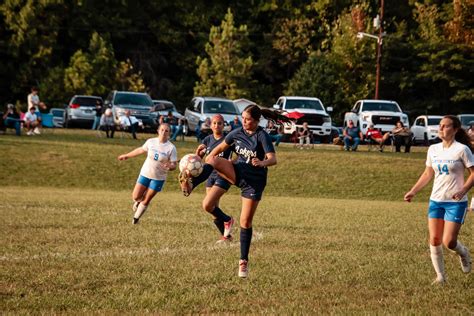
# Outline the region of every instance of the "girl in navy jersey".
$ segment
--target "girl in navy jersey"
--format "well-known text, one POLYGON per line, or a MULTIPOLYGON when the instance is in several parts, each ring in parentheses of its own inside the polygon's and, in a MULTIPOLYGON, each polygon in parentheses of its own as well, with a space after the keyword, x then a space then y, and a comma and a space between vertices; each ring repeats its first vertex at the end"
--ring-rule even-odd
POLYGON ((212 150, 208 156, 202 173, 197 177, 191 177, 186 174, 180 174, 180 184, 185 196, 189 195, 194 187, 208 178, 213 169, 217 170, 218 174, 241 189, 241 197, 242 203, 240 219, 240 242, 241 252, 238 276, 244 278, 248 276, 248 257, 252 236, 252 221, 258 205, 261 199, 267 180, 268 167, 277 164, 275 152, 270 136, 258 125, 261 116, 274 121, 289 122, 288 118, 275 111, 267 109, 261 109, 256 105, 250 105, 242 112, 242 120, 243 126, 232 131, 226 136, 224 141, 212 150), (234 163, 228 160, 217 156, 232 146, 238 158, 234 163))
MULTIPOLYGON (((227 191, 231 185, 228 181, 219 175, 215 169, 206 181, 206 195, 202 203, 203 209, 214 217, 214 222, 221 234, 221 238, 218 243, 226 242, 232 240, 231 231, 234 223, 234 219, 226 214, 220 209, 219 204, 220 199, 227 191)), ((205 137, 200 145, 196 148, 196 154, 202 158, 206 155, 209 155, 212 150, 224 141, 224 136, 223 132, 224 126, 224 119, 222 115, 218 114, 212 117, 211 126, 212 134, 205 137)), ((218 156, 228 160, 230 159, 232 152, 231 148, 229 148, 219 154, 218 156)))
POLYGON ((175 146, 168 140, 170 136, 170 127, 168 123, 159 124, 158 133, 158 137, 148 139, 142 147, 139 147, 129 153, 118 156, 118 160, 126 160, 146 153, 147 157, 143 165, 133 191, 132 196, 134 201, 132 209, 134 210, 133 224, 137 224, 140 218, 145 212, 149 204, 155 195, 161 191, 167 176, 168 171, 176 169, 177 153, 175 146))
POLYGON ((442 244, 459 256, 463 273, 470 273, 472 264, 468 248, 463 245, 458 239, 459 233, 467 212, 467 193, 474 183, 474 160, 470 146, 469 139, 466 133, 461 127, 461 123, 457 117, 449 115, 441 120, 438 134, 442 142, 429 147, 425 170, 411 190, 405 194, 404 199, 410 202, 416 194, 435 177, 429 204, 428 217, 431 259, 438 278, 432 284, 441 284, 445 282, 446 278, 444 267, 442 244), (465 183, 464 179, 464 170, 469 169, 470 175, 465 183))

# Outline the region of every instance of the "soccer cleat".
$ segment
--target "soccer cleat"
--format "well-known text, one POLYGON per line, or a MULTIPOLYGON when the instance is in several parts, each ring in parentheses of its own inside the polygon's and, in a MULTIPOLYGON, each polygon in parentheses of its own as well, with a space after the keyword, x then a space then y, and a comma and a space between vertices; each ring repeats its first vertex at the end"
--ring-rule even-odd
POLYGON ((133 204, 132 208, 133 212, 136 212, 140 203, 141 202, 135 201, 133 204))
POLYGON ((192 187, 192 180, 190 176, 189 176, 184 172, 180 172, 179 175, 179 181, 180 185, 183 195, 187 197, 188 196, 191 194, 193 188, 192 187))
POLYGON ((446 283, 446 279, 443 277, 437 277, 431 284, 431 285, 438 286, 442 286, 446 283))
POLYGON ((248 276, 248 261, 246 260, 241 260, 243 259, 239 260, 239 269, 238 276, 242 278, 247 278, 248 276))
POLYGON ((132 223, 135 224, 133 225, 138 224, 139 220, 139 218, 135 218, 134 216, 132 223))
POLYGON ((472 267, 472 261, 469 252, 469 250, 465 247, 466 254, 463 256, 459 255, 462 270, 464 273, 468 273, 471 271, 472 267))
POLYGON ((224 231, 223 235, 224 237, 228 237, 231 233, 233 227, 234 221, 235 220, 231 217, 229 221, 225 222, 224 223, 224 231))
POLYGON ((226 236, 221 236, 221 238, 215 243, 218 245, 224 245, 229 244, 233 241, 233 237, 229 235, 230 236, 224 237, 226 236))

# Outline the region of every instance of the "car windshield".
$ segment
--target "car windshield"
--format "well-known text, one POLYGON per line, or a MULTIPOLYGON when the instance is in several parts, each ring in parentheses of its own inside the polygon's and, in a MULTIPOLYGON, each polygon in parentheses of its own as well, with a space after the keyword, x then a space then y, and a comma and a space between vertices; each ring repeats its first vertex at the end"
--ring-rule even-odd
POLYGON ((473 121, 474 121, 474 115, 463 115, 461 116, 460 117, 460 118, 462 125, 470 125, 470 122, 473 121))
POLYGON ((286 110, 291 109, 311 109, 323 111, 323 108, 321 102, 317 100, 309 100, 300 99, 296 100, 287 100, 286 103, 285 108, 286 110))
POLYGON ((441 120, 441 118, 428 118, 428 125, 431 126, 435 126, 439 125, 439 124, 441 120))
POLYGON ((211 113, 230 114, 239 114, 233 102, 229 101, 220 101, 213 100, 209 101, 204 102, 204 113, 211 113))
POLYGON ((97 100, 102 101, 100 98, 88 97, 77 97, 71 102, 74 104, 78 104, 81 106, 95 107, 96 103, 97 100))
POLYGON ((122 94, 118 93, 115 98, 114 104, 117 105, 134 105, 151 107, 153 104, 149 96, 145 94, 122 94))
POLYGON ((362 112, 363 111, 380 111, 397 112, 401 112, 400 108, 394 103, 387 103, 369 102, 365 102, 363 106, 362 112))

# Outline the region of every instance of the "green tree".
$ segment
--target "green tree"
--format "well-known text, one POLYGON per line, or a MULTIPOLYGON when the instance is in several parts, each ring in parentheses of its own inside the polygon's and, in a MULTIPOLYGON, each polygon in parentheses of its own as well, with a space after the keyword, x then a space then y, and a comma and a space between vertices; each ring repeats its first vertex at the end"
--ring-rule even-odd
POLYGON ((244 48, 248 34, 246 25, 242 25, 238 28, 234 26, 234 16, 229 8, 220 26, 215 26, 211 27, 209 38, 209 43, 207 43, 205 49, 208 56, 204 58, 198 57, 196 62, 198 66, 197 73, 200 79, 195 85, 194 90, 195 94, 202 95, 224 96, 231 99, 248 96, 249 88, 252 83, 251 78, 251 70, 253 63, 252 56, 245 56, 244 48))

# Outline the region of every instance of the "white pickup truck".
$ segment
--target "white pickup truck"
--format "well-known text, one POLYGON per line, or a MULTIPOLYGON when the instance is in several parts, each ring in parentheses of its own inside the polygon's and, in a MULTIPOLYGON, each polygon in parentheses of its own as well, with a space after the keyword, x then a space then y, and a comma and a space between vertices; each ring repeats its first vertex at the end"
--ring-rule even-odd
POLYGON ((369 125, 373 124, 375 128, 379 129, 382 132, 390 132, 399 120, 403 123, 404 126, 409 126, 408 116, 404 113, 402 111, 400 107, 395 101, 381 100, 358 100, 355 104, 350 112, 346 112, 344 118, 344 127, 347 126, 347 121, 352 120, 355 125, 359 126, 363 134, 365 135, 369 125))
MULTIPOLYGON (((276 109, 284 111, 291 115, 292 112, 297 112, 302 116, 296 120, 294 124, 284 124, 284 133, 288 138, 297 128, 301 128, 303 123, 307 122, 310 130, 311 130, 314 136, 319 136, 323 142, 329 142, 331 133, 331 118, 322 103, 318 98, 299 96, 281 96, 273 107, 276 109)), ((332 108, 328 107, 328 111, 332 111, 332 108)))

